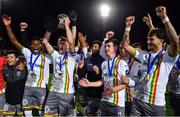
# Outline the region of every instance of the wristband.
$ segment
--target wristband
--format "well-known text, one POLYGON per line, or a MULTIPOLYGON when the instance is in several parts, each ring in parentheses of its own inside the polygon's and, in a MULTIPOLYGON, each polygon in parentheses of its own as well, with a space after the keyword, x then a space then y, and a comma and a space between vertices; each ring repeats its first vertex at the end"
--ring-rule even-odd
POLYGON ((25 31, 25 29, 21 28, 21 31, 25 31))
POLYGON ((129 32, 131 29, 131 27, 126 27, 125 30, 127 32, 129 32))
POLYGON ((164 24, 168 22, 169 22, 169 18, 166 16, 162 21, 164 24))

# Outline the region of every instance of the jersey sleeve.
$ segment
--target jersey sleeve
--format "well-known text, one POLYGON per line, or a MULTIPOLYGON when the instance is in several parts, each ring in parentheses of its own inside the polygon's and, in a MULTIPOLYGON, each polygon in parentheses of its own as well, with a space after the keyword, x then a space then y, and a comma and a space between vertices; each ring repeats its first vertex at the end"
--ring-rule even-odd
POLYGON ((123 76, 121 75, 126 76, 126 71, 130 69, 129 68, 127 62, 123 60, 122 59, 119 65, 118 72, 119 70, 119 75, 121 76, 123 76))
POLYGON ((24 47, 23 46, 22 53, 27 60, 28 55, 29 57, 32 52, 31 53, 30 49, 24 47))
POLYGON ((54 50, 53 51, 51 54, 52 57, 54 58, 58 57, 58 51, 54 50))

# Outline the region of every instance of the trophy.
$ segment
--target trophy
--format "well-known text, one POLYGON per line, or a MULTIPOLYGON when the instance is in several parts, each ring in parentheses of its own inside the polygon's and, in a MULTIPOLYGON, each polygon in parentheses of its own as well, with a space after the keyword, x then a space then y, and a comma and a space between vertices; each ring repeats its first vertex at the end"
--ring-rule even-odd
POLYGON ((68 16, 65 14, 60 14, 56 17, 52 16, 45 17, 44 20, 44 26, 46 30, 50 32, 54 32, 58 29, 65 29, 65 24, 64 26, 65 20, 68 16))
POLYGON ((65 25, 64 25, 66 17, 67 18, 69 17, 65 14, 59 14, 57 17, 59 21, 58 28, 63 29, 65 29, 65 25))

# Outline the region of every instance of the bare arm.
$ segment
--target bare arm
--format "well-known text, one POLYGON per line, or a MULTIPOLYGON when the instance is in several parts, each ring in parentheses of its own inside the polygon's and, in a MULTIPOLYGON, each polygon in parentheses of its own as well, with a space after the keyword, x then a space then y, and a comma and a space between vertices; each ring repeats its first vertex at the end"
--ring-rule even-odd
POLYGON ((73 38, 75 41, 76 37, 77 29, 76 28, 77 16, 77 12, 73 10, 71 12, 70 10, 69 17, 71 21, 72 27, 73 38))
POLYGON ((158 17, 160 17, 163 22, 164 23, 167 34, 167 35, 169 39, 170 44, 168 48, 168 52, 170 56, 174 57, 178 54, 179 50, 179 41, 178 36, 174 28, 169 19, 167 15, 166 8, 167 7, 161 6, 160 6, 156 8, 156 13, 158 17))
POLYGON ((126 86, 123 82, 122 84, 117 85, 119 86, 112 87, 113 92, 117 92, 126 88, 126 86))
POLYGON ((46 48, 48 53, 51 54, 53 53, 54 49, 53 48, 46 38, 43 39, 43 44, 44 44, 46 48))
POLYGON ((19 42, 23 44, 22 45, 29 48, 30 46, 30 42, 29 44, 27 32, 28 24, 25 22, 21 22, 20 25, 21 37, 21 41, 19 42))
POLYGON ((79 83, 81 86, 86 87, 99 87, 103 85, 103 82, 101 80, 94 82, 90 82, 86 79, 84 78, 80 80, 79 83))
POLYGON ((117 92, 126 88, 126 85, 123 83, 120 84, 114 87, 112 87, 106 90, 102 93, 103 96, 107 96, 112 94, 113 93, 117 92))
POLYGON ((135 20, 135 17, 134 16, 130 16, 126 18, 126 26, 125 31, 123 37, 122 45, 127 52, 132 56, 134 56, 134 52, 135 54, 134 50, 136 50, 128 43, 130 43, 130 39, 129 39, 131 27, 135 20))
POLYGON ((44 38, 48 41, 49 41, 52 33, 48 31, 47 30, 44 36, 44 38))
POLYGON ((2 19, 4 24, 6 28, 7 33, 10 40, 16 48, 20 51, 22 51, 23 47, 18 41, 14 34, 10 25, 11 23, 11 18, 6 16, 3 16, 2 19))
POLYGON ((70 53, 75 53, 75 45, 73 35, 69 26, 70 25, 70 21, 69 18, 66 18, 65 22, 66 34, 68 41, 70 53))
POLYGON ((76 39, 76 35, 77 31, 76 26, 72 26, 72 30, 74 41, 76 39))

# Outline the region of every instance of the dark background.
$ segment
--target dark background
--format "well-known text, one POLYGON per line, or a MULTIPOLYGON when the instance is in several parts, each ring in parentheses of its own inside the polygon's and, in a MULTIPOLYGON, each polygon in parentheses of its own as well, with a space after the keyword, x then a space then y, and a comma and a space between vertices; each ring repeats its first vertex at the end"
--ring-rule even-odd
MULTIPOLYGON (((148 29, 145 24, 142 20, 143 16, 149 12, 153 20, 153 24, 157 27, 165 28, 164 27, 160 19, 156 16, 155 12, 155 8, 160 5, 163 5, 167 7, 167 12, 169 17, 177 32, 180 33, 180 12, 180 4, 177 2, 180 0, 1 0, 1 7, 2 9, 1 14, 7 14, 12 17, 12 26, 15 33, 18 38, 20 34, 19 29, 19 23, 22 21, 26 21, 29 25, 28 30, 29 42, 34 35, 38 36, 43 37, 45 30, 43 26, 43 18, 47 16, 56 16, 61 13, 69 14, 69 10, 76 10, 78 14, 77 28, 78 32, 82 32, 83 34, 87 35, 87 38, 90 43, 94 40, 102 40, 102 38, 105 34, 105 31, 112 30, 115 32, 115 37, 121 41, 123 34, 125 26, 125 17, 131 15, 135 15, 136 19, 135 23, 132 28, 131 34, 131 38, 132 42, 139 42, 143 44, 144 49, 146 49, 146 37, 148 29), (111 9, 110 15, 103 24, 102 16, 101 18, 99 8, 102 3, 106 3, 110 5, 111 9)), ((7 36, 3 25, 1 24, 2 29, 3 41, 3 46, 7 49, 15 49, 10 43, 7 36)), ((52 45, 56 45, 57 39, 57 34, 64 35, 64 33, 62 30, 54 33, 50 41, 52 45)), ((2 44, 2 40, 0 43, 2 44)))

